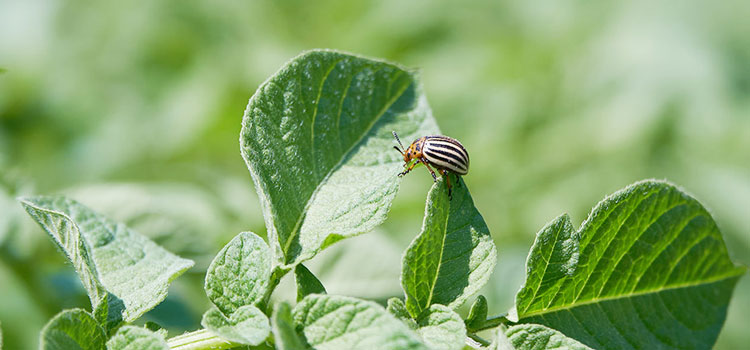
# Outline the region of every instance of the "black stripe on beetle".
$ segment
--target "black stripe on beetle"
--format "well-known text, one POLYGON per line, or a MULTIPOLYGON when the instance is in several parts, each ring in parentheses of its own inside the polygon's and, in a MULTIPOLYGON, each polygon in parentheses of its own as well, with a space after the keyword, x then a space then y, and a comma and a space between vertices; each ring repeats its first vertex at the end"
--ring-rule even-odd
POLYGON ((455 153, 445 152, 440 150, 432 149, 427 149, 423 152, 424 155, 431 163, 438 164, 445 168, 461 175, 465 175, 467 171, 461 159, 456 159, 457 155, 455 153))
POLYGON ((439 135, 424 136, 416 140, 407 148, 404 147, 395 131, 394 130, 393 135, 400 147, 394 146, 395 149, 401 153, 404 159, 406 170, 398 175, 402 176, 410 172, 416 165, 420 163, 424 164, 429 171, 435 181, 437 181, 437 177, 432 167, 445 177, 448 189, 449 197, 452 198, 450 179, 449 175, 452 173, 459 177, 468 173, 469 165, 469 154, 460 142, 450 137, 439 135))
POLYGON ((436 142, 429 140, 429 149, 442 149, 454 152, 458 154, 462 158, 462 162, 464 163, 468 162, 468 155, 465 150, 461 148, 457 148, 455 144, 447 144, 443 142, 436 142))

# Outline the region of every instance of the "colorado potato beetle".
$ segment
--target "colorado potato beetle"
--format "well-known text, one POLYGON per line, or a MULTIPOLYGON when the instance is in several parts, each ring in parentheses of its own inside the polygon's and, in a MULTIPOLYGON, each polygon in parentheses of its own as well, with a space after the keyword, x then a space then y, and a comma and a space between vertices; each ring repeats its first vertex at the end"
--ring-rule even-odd
POLYGON ((449 195, 452 199, 450 179, 449 174, 453 172, 456 176, 467 175, 469 166, 469 157, 467 151, 458 140, 446 136, 438 135, 424 136, 412 142, 408 149, 404 147, 395 131, 393 131, 393 135, 401 148, 394 146, 394 148, 402 154, 405 162, 404 167, 407 169, 398 175, 402 176, 410 172, 416 165, 420 163, 424 164, 431 174, 434 181, 437 181, 437 177, 431 166, 433 166, 445 177, 449 195))

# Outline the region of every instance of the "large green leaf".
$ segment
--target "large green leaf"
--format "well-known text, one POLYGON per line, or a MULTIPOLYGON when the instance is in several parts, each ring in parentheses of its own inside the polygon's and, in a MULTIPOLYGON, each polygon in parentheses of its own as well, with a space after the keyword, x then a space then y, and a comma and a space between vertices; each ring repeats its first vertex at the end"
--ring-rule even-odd
POLYGON ((432 304, 442 304, 454 309, 459 306, 480 289, 488 280, 496 263, 496 248, 488 229, 481 215, 474 206, 472 199, 462 179, 453 190, 453 198, 449 199, 444 179, 441 179, 431 187, 427 200, 424 219, 421 233, 412 241, 403 258, 401 283, 406 295, 406 307, 415 319, 432 304))
POLYGON ((165 250, 145 237, 97 213, 75 201, 64 197, 54 197, 40 196, 19 199, 27 212, 39 223, 72 262, 89 295, 94 309, 99 309, 99 302, 107 301, 109 321, 115 322, 119 319, 130 322, 160 303, 166 296, 170 282, 193 265, 192 261, 181 258, 165 250))
POLYGON ((574 231, 568 216, 562 215, 540 231, 530 253, 527 263, 527 281, 517 295, 515 307, 508 318, 524 323, 536 323, 550 327, 590 347, 599 349, 688 348, 712 348, 726 316, 726 309, 735 284, 746 269, 734 265, 729 259, 725 245, 715 222, 699 202, 667 182, 643 181, 619 191, 598 204, 578 231, 574 231))
POLYGON ((167 343, 162 335, 141 327, 129 326, 123 326, 117 330, 116 334, 109 339, 106 344, 108 350, 169 350, 167 343))
POLYGON ((251 232, 241 232, 222 248, 210 265, 206 275, 205 288, 208 297, 224 314, 230 315, 236 310, 243 306, 256 304, 262 300, 267 290, 271 271, 271 262, 270 251, 263 239, 251 232))
POLYGON ((293 59, 261 86, 250 100, 243 120, 240 141, 241 151, 255 183, 263 210, 269 236, 282 263, 292 265, 310 258, 318 251, 339 240, 369 231, 384 220, 398 186, 397 176, 404 161, 391 147, 396 144, 390 132, 395 130, 407 140, 438 131, 421 88, 413 73, 389 63, 332 51, 309 51, 293 59))
POLYGON ((294 318, 297 325, 301 327, 309 345, 319 350, 368 350, 372 349, 391 350, 428 350, 426 346, 420 342, 418 335, 376 303, 349 297, 313 294, 306 297, 294 308, 294 318))
POLYGON ((51 319, 42 330, 40 338, 40 349, 45 350, 105 350, 106 336, 104 330, 98 323, 93 316, 84 310, 77 309, 63 311, 51 319))

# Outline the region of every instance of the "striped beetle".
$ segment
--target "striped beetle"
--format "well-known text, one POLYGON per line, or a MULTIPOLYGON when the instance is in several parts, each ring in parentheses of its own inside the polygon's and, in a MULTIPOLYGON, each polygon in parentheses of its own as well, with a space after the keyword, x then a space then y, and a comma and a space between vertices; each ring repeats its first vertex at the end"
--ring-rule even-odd
POLYGON ((445 178, 447 184, 449 197, 452 197, 451 187, 449 173, 454 173, 456 176, 467 175, 469 166, 469 157, 467 151, 460 142, 455 139, 446 136, 436 135, 422 137, 416 140, 410 145, 408 149, 404 147, 395 131, 393 131, 393 136, 401 147, 400 150, 397 146, 393 146, 404 158, 406 170, 398 175, 403 176, 411 171, 416 165, 420 163, 424 164, 431 174, 434 181, 438 181, 436 175, 430 165, 434 166, 445 178))

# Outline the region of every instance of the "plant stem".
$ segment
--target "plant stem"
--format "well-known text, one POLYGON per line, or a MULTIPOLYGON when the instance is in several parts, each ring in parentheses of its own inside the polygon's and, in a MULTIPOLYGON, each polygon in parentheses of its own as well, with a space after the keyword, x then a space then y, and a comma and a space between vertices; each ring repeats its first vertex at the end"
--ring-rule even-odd
POLYGON ((472 332, 477 332, 489 329, 494 328, 500 325, 506 324, 509 322, 506 318, 507 314, 502 314, 504 315, 495 316, 488 318, 482 325, 482 326, 477 329, 473 329, 472 332))
POLYGON ((215 350, 228 349, 242 345, 227 341, 219 337, 207 329, 201 329, 199 330, 187 333, 168 339, 167 343, 170 349, 175 350, 215 350))
POLYGON ((269 305, 268 304, 270 300, 271 296, 273 292, 280 282, 283 277, 291 270, 289 269, 284 269, 279 266, 276 266, 273 271, 270 278, 269 284, 267 288, 264 296, 262 300, 258 303, 258 307, 262 310, 266 311, 267 316, 271 314, 270 310, 267 310, 269 305))
POLYGON ((485 347, 490 345, 490 342, 484 339, 473 333, 469 333, 467 334, 468 338, 469 338, 480 345, 485 347))

